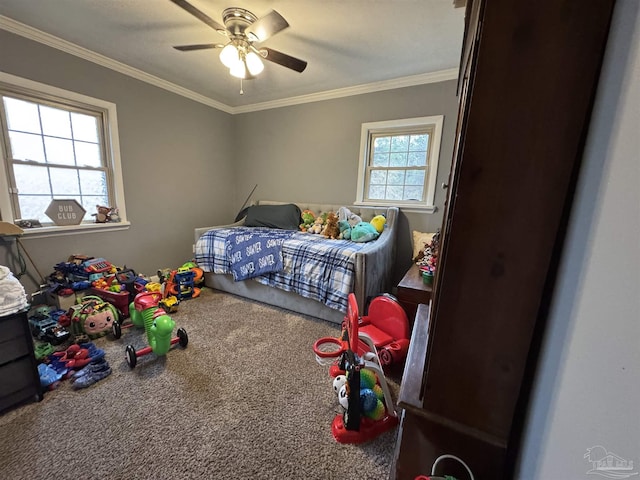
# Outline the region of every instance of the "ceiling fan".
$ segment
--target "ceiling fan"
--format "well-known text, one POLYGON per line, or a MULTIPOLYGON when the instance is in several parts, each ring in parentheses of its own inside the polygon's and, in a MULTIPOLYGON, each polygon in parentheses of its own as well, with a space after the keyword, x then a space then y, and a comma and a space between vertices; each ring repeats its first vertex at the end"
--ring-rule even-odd
POLYGON ((185 0, 170 0, 174 3, 228 39, 227 44, 202 44, 174 46, 178 51, 190 51, 208 49, 221 49, 220 58, 223 64, 229 68, 231 75, 241 79, 248 79, 253 78, 263 70, 264 66, 262 59, 275 63, 301 73, 306 69, 307 62, 270 48, 256 45, 264 41, 279 32, 289 27, 287 21, 275 10, 260 18, 244 8, 234 7, 225 9, 222 14, 224 26, 220 24, 185 0))

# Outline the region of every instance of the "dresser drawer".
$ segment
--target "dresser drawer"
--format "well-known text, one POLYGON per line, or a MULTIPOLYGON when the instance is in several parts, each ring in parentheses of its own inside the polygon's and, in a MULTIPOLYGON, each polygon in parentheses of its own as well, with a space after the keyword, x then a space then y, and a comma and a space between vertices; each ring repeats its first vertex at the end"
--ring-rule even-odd
POLYGON ((30 357, 25 357, 23 358, 6 364, 0 367, 0 397, 4 397, 22 389, 28 388, 34 384, 34 374, 32 361, 30 357))
POLYGON ((25 315, 18 314, 14 314, 4 317, 0 317, 0 344, 6 341, 14 339, 18 337, 24 337, 26 330, 24 323, 27 321, 25 315))
POLYGON ((32 339, 17 338, 7 340, 5 341, 0 341, 0 369, 2 365, 15 359, 30 354, 30 349, 28 343, 32 339))

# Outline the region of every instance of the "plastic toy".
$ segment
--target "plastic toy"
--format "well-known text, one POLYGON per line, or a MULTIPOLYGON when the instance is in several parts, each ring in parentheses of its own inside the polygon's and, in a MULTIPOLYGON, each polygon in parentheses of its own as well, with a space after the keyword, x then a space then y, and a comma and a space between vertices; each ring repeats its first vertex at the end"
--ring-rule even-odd
POLYGON ((195 287, 196 277, 196 273, 190 267, 181 267, 177 270, 172 271, 165 285, 165 296, 174 295, 179 300, 191 298, 196 298, 200 293, 200 288, 195 287))
MULTIPOLYGON (((161 356, 166 355, 172 346, 178 343, 184 348, 188 345, 188 334, 183 328, 178 328, 176 337, 171 336, 176 323, 163 309, 158 306, 163 297, 161 292, 143 292, 138 294, 130 305, 130 316, 132 324, 138 327, 144 327, 149 346, 136 351, 132 345, 128 345, 125 351, 127 363, 132 370, 137 365, 137 358, 152 353, 161 356)), ((119 338, 121 332, 114 327, 114 337, 119 338)))
POLYGON ((174 313, 178 310, 178 306, 180 302, 176 296, 171 295, 167 297, 160 300, 159 305, 162 308, 168 313, 174 313))
POLYGON ((191 270, 194 274, 194 283, 197 287, 201 286, 204 282, 204 271, 194 262, 190 261, 185 263, 178 269, 187 269, 191 270))
MULTIPOLYGON (((337 378, 338 372, 344 372, 346 381, 340 388, 338 395, 345 412, 335 416, 331 426, 333 437, 340 443, 356 444, 365 442, 396 426, 398 419, 390 392, 373 342, 368 335, 359 331, 359 319, 357 303, 355 295, 349 294, 348 307, 341 339, 325 338, 319 340, 313 345, 318 359, 338 357, 338 367, 329 373, 337 378), (356 354, 361 342, 367 345, 366 357, 356 354), (330 352, 324 350, 322 346, 332 344, 340 347, 330 352)), ((334 379, 334 389, 343 381, 334 379)))
POLYGON ((34 338, 50 343, 54 345, 59 345, 69 338, 70 332, 64 326, 60 325, 58 321, 52 314, 51 309, 47 306, 40 306, 29 312, 28 321, 31 333, 34 338))
MULTIPOLYGON (((367 340, 360 339, 354 340, 355 352, 360 356, 364 356, 368 351, 376 355, 380 360, 382 367, 403 361, 406 356, 409 347, 410 329, 408 319, 404 310, 400 305, 395 297, 389 294, 382 294, 373 298, 369 305, 367 314, 359 319, 357 332, 365 336, 367 340)), ((343 340, 334 338, 326 337, 318 340, 314 345, 314 350, 319 358, 330 358, 335 357, 335 351, 329 353, 321 351, 321 346, 343 345, 343 340)), ((342 373, 335 363, 331 368, 331 373, 334 377, 342 373)), ((352 292, 349 296, 349 304, 354 303, 357 316, 357 302, 355 296, 352 292)), ((343 325, 343 331, 347 326, 347 316, 343 325)))

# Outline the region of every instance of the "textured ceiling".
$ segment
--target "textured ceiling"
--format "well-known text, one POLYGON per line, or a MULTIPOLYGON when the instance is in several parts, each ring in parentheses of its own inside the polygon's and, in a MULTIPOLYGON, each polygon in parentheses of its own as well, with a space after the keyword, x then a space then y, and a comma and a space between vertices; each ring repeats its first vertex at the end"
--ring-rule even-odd
MULTIPOLYGON (((115 61, 121 66, 127 66, 231 109, 313 95, 355 88, 362 90, 423 83, 432 76, 452 76, 459 62, 464 22, 464 8, 455 8, 453 0, 196 0, 189 2, 220 24, 222 11, 231 6, 246 8, 259 18, 275 8, 291 25, 261 44, 307 61, 309 67, 301 74, 270 62, 265 62, 265 69, 256 79, 244 82, 244 94, 240 95, 240 81, 230 75, 217 57, 219 50, 179 52, 172 45, 225 42, 226 38, 168 0, 1 0, 0 5, 0 27, 33 38, 34 29, 56 37, 53 44, 59 39, 115 61)), ((51 43, 52 37, 44 35, 40 41, 51 43)))

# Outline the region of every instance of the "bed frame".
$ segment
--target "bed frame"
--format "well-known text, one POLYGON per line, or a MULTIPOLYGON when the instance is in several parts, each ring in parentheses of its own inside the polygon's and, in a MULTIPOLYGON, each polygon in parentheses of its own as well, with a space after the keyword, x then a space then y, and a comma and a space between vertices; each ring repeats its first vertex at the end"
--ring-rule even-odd
MULTIPOLYGON (((398 207, 369 207, 347 206, 354 213, 358 215, 365 221, 370 221, 375 215, 382 214, 387 218, 385 229, 377 240, 368 243, 364 249, 356 253, 354 292, 357 298, 359 311, 364 312, 368 298, 384 292, 390 292, 392 271, 395 257, 397 222, 399 211, 398 207)), ((345 313, 328 307, 317 301, 303 297, 295 293, 264 285, 250 280, 235 282, 230 274, 205 273, 204 277, 206 286, 306 315, 341 324, 344 318, 345 313)), ((316 213, 338 210, 342 205, 303 203, 295 203, 303 210, 310 210, 316 213)), ((234 224, 195 228, 195 241, 210 229, 244 225, 244 218, 234 224)), ((259 201, 254 204, 265 205, 277 205, 291 202, 259 201)))

